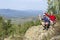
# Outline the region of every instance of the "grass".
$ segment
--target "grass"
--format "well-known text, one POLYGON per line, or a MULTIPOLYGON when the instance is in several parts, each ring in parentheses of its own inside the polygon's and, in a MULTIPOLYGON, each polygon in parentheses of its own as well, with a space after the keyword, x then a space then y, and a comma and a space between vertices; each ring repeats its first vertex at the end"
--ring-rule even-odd
POLYGON ((60 14, 55 14, 56 17, 59 22, 60 20, 60 14))

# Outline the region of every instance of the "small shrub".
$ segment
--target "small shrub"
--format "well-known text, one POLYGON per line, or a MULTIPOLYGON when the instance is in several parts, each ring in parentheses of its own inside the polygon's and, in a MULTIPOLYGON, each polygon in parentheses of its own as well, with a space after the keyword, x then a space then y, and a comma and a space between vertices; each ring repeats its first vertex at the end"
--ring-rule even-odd
POLYGON ((60 21, 60 14, 55 14, 55 15, 58 21, 59 19, 60 21))

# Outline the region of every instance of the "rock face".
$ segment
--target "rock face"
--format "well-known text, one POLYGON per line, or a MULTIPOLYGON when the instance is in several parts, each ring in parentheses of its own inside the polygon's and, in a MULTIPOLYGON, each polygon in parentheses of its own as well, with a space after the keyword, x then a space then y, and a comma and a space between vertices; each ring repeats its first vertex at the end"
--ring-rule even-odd
POLYGON ((60 40, 60 35, 58 36, 53 37, 49 40, 60 40))
POLYGON ((51 26, 50 27, 48 30, 43 30, 43 26, 41 25, 37 26, 34 26, 28 29, 25 35, 25 36, 24 40, 49 40, 56 35, 60 34, 56 32, 58 32, 58 30, 55 30, 57 29, 51 26))

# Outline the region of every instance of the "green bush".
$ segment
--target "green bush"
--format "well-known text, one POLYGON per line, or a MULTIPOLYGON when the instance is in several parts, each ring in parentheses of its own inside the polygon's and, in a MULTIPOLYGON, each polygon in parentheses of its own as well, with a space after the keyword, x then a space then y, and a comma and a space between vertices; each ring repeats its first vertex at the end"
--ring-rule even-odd
POLYGON ((41 24, 40 20, 36 20, 34 23, 35 27, 36 26, 41 24))
POLYGON ((21 34, 25 34, 25 33, 30 27, 40 25, 41 24, 39 20, 34 21, 36 22, 33 21, 27 22, 21 25, 18 26, 20 26, 19 33, 21 34))
POLYGON ((34 26, 34 22, 32 21, 28 22, 27 22, 21 25, 19 33, 20 32, 22 34, 24 34, 30 27, 34 26))
POLYGON ((16 24, 11 24, 11 20, 6 20, 1 17, 0 18, 0 38, 10 37, 8 36, 12 35, 13 38, 14 34, 24 35, 27 30, 31 27, 35 26, 40 25, 40 21, 38 20, 26 22, 23 24, 18 25, 16 24))
POLYGON ((56 17, 59 22, 60 19, 60 14, 55 14, 56 17))

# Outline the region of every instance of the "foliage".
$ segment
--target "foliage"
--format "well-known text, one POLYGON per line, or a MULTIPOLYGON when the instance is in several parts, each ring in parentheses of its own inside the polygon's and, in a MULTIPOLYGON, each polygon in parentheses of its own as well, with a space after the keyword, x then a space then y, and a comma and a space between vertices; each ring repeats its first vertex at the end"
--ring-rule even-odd
POLYGON ((18 31, 22 34, 24 34, 30 27, 40 25, 40 21, 36 20, 35 22, 33 21, 27 22, 21 25, 20 27, 20 31, 18 31))
POLYGON ((0 17, 0 40, 5 40, 4 39, 5 37, 9 37, 11 34, 13 38, 15 34, 16 36, 17 34, 20 35, 24 35, 25 33, 30 27, 40 25, 40 21, 39 20, 31 21, 26 22, 22 24, 13 24, 12 25, 11 20, 6 20, 2 18, 4 17, 0 17), (1 39, 1 38, 2 38, 3 39, 1 39))
POLYGON ((36 26, 41 24, 40 20, 36 20, 34 24, 36 26))
POLYGON ((12 26, 11 21, 12 20, 6 20, 2 18, 4 17, 0 17, 0 40, 4 40, 5 37, 8 37, 11 32, 11 30, 10 30, 12 26))
POLYGON ((55 15, 57 18, 57 20, 60 20, 60 14, 55 14, 55 15))
POLYGON ((49 11, 53 11, 53 12, 58 14, 60 11, 60 0, 51 0, 53 1, 49 0, 48 1, 48 13, 49 11))

